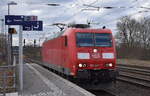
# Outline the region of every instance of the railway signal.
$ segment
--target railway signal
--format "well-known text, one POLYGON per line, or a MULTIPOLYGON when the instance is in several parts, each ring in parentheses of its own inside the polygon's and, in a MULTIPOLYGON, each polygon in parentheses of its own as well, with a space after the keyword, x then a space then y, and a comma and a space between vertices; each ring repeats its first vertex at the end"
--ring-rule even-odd
POLYGON ((9 29, 8 33, 11 34, 17 34, 17 32, 15 28, 9 28, 8 31, 9 29))
POLYGON ((34 39, 34 47, 36 47, 36 39, 34 39))

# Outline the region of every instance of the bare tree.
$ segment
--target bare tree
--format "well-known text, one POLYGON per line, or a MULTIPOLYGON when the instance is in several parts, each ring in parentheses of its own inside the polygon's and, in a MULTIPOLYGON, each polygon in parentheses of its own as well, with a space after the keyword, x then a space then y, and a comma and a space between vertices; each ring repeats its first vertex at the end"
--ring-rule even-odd
POLYGON ((120 34, 122 39, 121 40, 123 44, 127 47, 135 47, 135 45, 136 47, 135 42, 139 41, 136 39, 138 36, 139 30, 138 32, 139 28, 139 22, 138 22, 134 19, 130 18, 132 17, 126 16, 124 18, 123 16, 117 24, 117 28, 120 34))
POLYGON ((149 32, 150 28, 150 18, 144 18, 140 20, 138 20, 138 21, 128 16, 124 16, 126 17, 122 17, 118 23, 117 22, 117 27, 118 31, 116 35, 116 37, 119 42, 119 44, 118 44, 120 49, 125 51, 123 52, 124 51, 119 51, 123 54, 127 56, 129 56, 130 53, 132 55, 130 56, 137 57, 135 56, 139 57, 138 56, 143 58, 143 56, 145 57, 149 55, 145 55, 150 51, 150 30, 149 32), (136 51, 135 49, 136 47, 136 51), (127 52, 128 54, 126 54, 127 52), (136 56, 135 55, 136 53, 136 56))
POLYGON ((139 28, 140 32, 140 40, 141 48, 142 46, 145 50, 146 49, 150 47, 150 30, 149 32, 150 28, 150 18, 144 18, 143 20, 142 18, 140 25, 140 30, 139 28))

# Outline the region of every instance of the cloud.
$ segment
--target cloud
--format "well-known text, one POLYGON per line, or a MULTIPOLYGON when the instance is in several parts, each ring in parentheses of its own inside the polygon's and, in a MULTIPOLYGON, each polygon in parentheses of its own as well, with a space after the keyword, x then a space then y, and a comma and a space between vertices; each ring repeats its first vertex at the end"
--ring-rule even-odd
POLYGON ((43 10, 31 10, 29 13, 36 15, 41 15, 42 11, 43 10))

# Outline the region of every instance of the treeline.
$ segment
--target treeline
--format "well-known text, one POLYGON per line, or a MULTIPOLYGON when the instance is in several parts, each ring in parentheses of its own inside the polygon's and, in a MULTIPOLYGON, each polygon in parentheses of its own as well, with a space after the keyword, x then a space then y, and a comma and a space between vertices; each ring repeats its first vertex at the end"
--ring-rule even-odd
POLYGON ((144 18, 140 20, 138 20, 134 19, 129 16, 124 16, 126 17, 121 18, 119 22, 117 24, 117 28, 118 32, 116 33, 117 45, 117 54, 119 58, 124 58, 139 59, 150 60, 150 18, 144 18))
POLYGON ((24 51, 24 57, 27 58, 33 59, 36 60, 41 61, 42 57, 41 56, 41 47, 39 46, 29 45, 27 45, 23 47, 24 51))

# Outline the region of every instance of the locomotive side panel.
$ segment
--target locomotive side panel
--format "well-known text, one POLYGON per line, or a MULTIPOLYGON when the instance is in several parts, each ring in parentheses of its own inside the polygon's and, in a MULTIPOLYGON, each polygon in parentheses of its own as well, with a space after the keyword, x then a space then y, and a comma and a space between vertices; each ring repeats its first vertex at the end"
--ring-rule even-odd
POLYGON ((67 63, 67 59, 65 58, 68 58, 67 52, 66 49, 67 49, 64 44, 64 38, 62 37, 58 37, 60 38, 56 38, 52 40, 47 41, 43 43, 42 54, 44 65, 58 71, 63 72, 65 71, 65 68, 69 67, 66 65, 69 65, 65 63, 67 63))
POLYGON ((68 63, 70 71, 70 75, 75 76, 76 76, 78 65, 77 67, 76 60, 76 46, 75 42, 76 44, 75 39, 75 30, 69 30, 68 34, 69 33, 68 35, 67 33, 68 43, 68 52, 69 52, 68 56, 70 57, 68 59, 69 63, 68 61, 69 65, 68 63))

